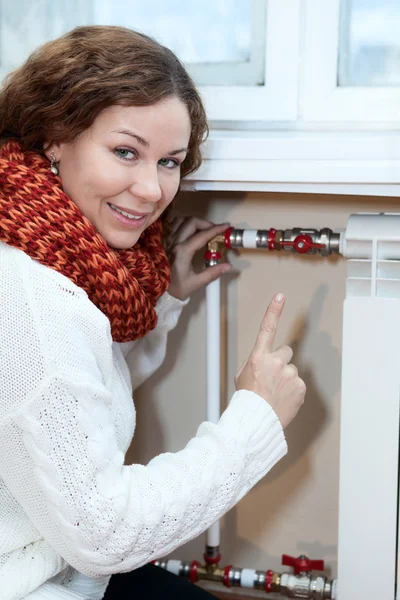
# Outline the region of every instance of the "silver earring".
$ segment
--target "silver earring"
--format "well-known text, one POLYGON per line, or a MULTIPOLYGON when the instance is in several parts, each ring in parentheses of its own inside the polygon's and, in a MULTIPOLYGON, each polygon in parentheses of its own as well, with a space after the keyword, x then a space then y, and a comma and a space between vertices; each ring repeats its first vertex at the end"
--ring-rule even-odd
POLYGON ((57 165, 55 157, 54 152, 51 152, 50 158, 51 158, 50 170, 54 175, 58 175, 59 174, 59 170, 57 165))

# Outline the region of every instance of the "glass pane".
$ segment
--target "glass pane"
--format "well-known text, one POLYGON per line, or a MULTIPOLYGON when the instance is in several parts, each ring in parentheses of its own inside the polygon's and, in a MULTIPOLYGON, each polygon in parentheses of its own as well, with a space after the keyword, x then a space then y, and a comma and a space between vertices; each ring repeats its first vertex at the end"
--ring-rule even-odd
POLYGON ((194 1, 170 0, 163 2, 156 0, 130 0, 95 0, 93 19, 95 24, 109 24, 122 25, 142 32, 152 36, 175 52, 184 63, 193 63, 246 62, 250 60, 251 41, 251 0, 210 0, 194 1))
POLYGON ((37 46, 79 25, 96 24, 127 26, 152 36, 173 50, 187 66, 198 85, 264 85, 266 2, 262 0, 193 0, 170 0, 163 2, 156 0, 46 0, 0 0, 0 80, 10 71, 19 66, 37 46))
POLYGON ((33 50, 42 44, 59 36, 78 25, 90 25, 90 3, 79 0, 60 0, 56 2, 49 0, 15 0, 11 2, 7 0, 0 0, 0 81, 7 73, 20 66, 28 57, 33 50))
POLYGON ((400 85, 400 0, 342 0, 342 12, 339 57, 339 65, 338 82, 340 86, 391 86, 400 85))

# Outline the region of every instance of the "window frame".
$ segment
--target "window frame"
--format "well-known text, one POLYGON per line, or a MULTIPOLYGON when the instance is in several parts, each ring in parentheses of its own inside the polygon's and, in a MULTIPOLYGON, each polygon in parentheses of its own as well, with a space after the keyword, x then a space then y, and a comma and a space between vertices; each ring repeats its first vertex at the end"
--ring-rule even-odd
POLYGON ((201 168, 183 181, 181 188, 187 191, 232 191, 320 193, 383 196, 400 196, 400 133, 383 131, 295 131, 289 130, 236 132, 212 131, 203 151, 204 160, 201 168))

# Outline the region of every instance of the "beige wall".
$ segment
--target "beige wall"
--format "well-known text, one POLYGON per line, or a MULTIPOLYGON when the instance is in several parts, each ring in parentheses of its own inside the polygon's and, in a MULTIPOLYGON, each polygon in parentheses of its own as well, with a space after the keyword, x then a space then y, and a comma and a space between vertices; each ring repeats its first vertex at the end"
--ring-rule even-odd
MULTIPOLYGON (((223 294, 227 299, 227 328, 226 403, 234 389, 233 376, 251 349, 265 308, 274 292, 283 291, 288 297, 277 343, 290 343, 295 351, 294 361, 307 384, 308 390, 305 406, 287 431, 289 454, 223 520, 222 542, 223 564, 254 568, 279 570, 281 553, 296 554, 305 553, 311 557, 326 559, 332 577, 336 575, 338 491, 342 303, 344 296, 346 266, 343 258, 302 257, 279 253, 246 250, 228 255, 236 270, 224 278, 223 294)), ((176 330, 171 334, 165 364, 137 393, 138 427, 129 457, 131 461, 145 462, 158 452, 179 450, 194 435, 198 425, 204 419, 205 403, 204 291, 192 298, 176 330)), ((400 211, 400 199, 292 194, 193 193, 182 195, 177 204, 177 213, 207 216, 217 222, 229 221, 233 226, 254 228, 329 227, 333 229, 344 227, 351 212, 400 211)), ((201 559, 205 542, 202 536, 175 552, 174 557, 186 560, 201 559)))

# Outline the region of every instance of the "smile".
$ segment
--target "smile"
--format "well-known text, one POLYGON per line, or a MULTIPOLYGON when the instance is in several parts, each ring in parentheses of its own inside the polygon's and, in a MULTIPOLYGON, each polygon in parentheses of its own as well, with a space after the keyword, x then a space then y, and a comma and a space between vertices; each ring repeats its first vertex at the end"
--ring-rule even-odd
POLYGON ((111 204, 109 204, 112 209, 118 212, 124 216, 130 219, 135 220, 143 219, 144 218, 143 214, 142 216, 135 216, 121 209, 110 203, 111 204))
POLYGON ((147 219, 148 215, 141 215, 143 216, 134 215, 123 210, 110 203, 107 203, 113 215, 118 221, 120 223, 124 225, 134 229, 138 229, 142 227, 147 219))

